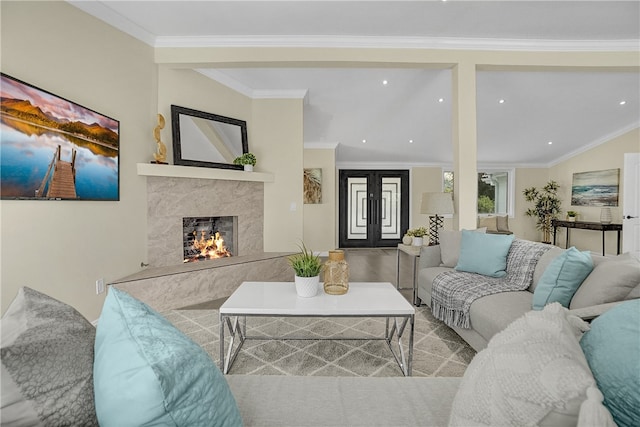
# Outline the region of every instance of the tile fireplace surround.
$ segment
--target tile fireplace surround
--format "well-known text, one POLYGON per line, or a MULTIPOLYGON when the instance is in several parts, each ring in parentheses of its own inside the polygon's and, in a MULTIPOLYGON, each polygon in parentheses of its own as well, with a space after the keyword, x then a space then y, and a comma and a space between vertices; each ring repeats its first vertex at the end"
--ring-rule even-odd
POLYGON ((212 170, 179 166, 138 164, 138 175, 147 175, 147 189, 148 217, 147 224, 148 246, 148 268, 110 283, 159 310, 173 309, 229 296, 244 281, 251 280, 274 281, 291 281, 293 274, 286 260, 287 253, 263 253, 264 195, 264 182, 273 181, 272 175, 239 171, 212 170), (183 263, 183 242, 182 217, 236 216, 238 227, 237 255, 232 257, 191 263, 183 263))

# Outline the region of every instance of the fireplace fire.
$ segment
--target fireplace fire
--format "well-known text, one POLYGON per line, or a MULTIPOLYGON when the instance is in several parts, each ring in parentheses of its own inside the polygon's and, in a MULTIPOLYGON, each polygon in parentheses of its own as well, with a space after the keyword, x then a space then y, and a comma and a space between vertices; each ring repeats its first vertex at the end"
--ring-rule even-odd
POLYGON ((236 217, 214 217, 192 218, 183 218, 183 233, 184 263, 215 259, 233 256, 234 249, 234 245, 237 240, 235 235, 236 231, 236 217))

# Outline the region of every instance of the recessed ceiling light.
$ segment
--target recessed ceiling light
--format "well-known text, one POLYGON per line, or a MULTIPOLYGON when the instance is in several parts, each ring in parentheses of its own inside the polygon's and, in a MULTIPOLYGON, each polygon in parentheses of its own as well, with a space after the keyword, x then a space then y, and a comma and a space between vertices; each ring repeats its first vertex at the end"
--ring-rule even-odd
POLYGON ((362 143, 366 143, 366 139, 364 139, 363 138, 362 143))
POLYGON ((444 98, 439 98, 438 101, 439 103, 443 103, 444 102, 444 98))
POLYGON ((409 143, 412 144, 413 142, 412 138, 411 140, 410 138, 409 143))
POLYGON ((504 104, 505 102, 505 100, 504 99, 500 99, 498 102, 501 104, 504 104))
POLYGON ((619 105, 625 105, 626 103, 626 101, 624 100, 622 101, 621 102, 620 100, 619 105))
POLYGON ((388 81, 387 80, 383 80, 382 83, 383 85, 387 85, 388 83, 388 81))
POLYGON ((548 141, 548 145, 552 145, 553 143, 553 141, 548 141))

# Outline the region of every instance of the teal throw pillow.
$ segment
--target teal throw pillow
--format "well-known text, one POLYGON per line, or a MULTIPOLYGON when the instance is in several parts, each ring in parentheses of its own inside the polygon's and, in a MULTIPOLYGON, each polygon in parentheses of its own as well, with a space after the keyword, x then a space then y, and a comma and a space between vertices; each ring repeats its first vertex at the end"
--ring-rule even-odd
POLYGON ((241 426, 242 422, 235 400, 224 377, 206 352, 151 308, 124 292, 112 287, 105 301, 96 332, 94 372, 94 383, 96 414, 101 426, 241 426))
POLYGON ((462 234, 459 258, 455 270, 475 273, 498 278, 506 276, 507 257, 512 243, 514 239, 514 235, 484 234, 466 230, 462 230, 462 234))
POLYGON ((553 302, 558 302, 563 306, 568 308, 572 298, 586 277, 590 274, 593 269, 593 261, 588 251, 582 252, 572 246, 553 260, 545 270, 540 279, 534 291, 532 308, 535 310, 541 310, 546 305, 553 302))
POLYGON ((604 396, 604 404, 609 410, 618 426, 637 426, 640 419, 640 299, 635 299, 616 306, 592 321, 590 330, 584 334, 580 343, 598 387, 604 396))

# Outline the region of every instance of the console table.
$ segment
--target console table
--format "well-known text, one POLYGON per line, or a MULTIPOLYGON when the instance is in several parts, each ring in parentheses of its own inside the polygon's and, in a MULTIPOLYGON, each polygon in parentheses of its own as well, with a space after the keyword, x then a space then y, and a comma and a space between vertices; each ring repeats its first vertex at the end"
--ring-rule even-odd
POLYGON ((613 223, 605 224, 598 222, 575 221, 557 220, 552 220, 553 232, 553 244, 556 245, 556 228, 563 227, 567 228, 566 242, 565 247, 568 248, 570 239, 570 229, 574 228, 579 229, 601 231, 602 233, 602 255, 605 256, 605 231, 617 231, 617 254, 620 254, 621 250, 620 239, 622 227, 622 224, 615 224, 613 223))

